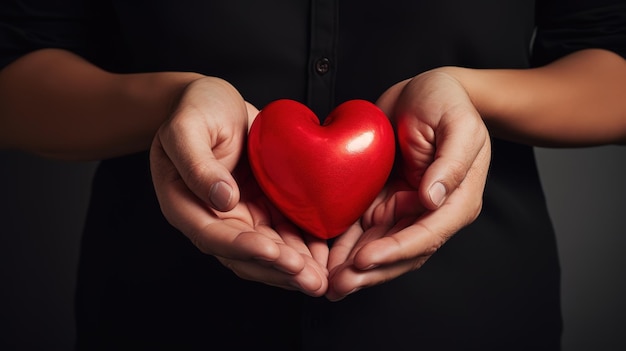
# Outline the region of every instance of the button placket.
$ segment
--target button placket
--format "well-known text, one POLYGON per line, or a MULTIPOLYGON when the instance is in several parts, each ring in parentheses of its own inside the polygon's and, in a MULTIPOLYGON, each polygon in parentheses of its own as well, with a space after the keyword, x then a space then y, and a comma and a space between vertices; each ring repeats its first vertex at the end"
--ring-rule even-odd
POLYGON ((310 21, 311 31, 309 57, 308 84, 307 91, 307 104, 318 116, 322 121, 334 107, 334 84, 337 67, 336 57, 337 57, 338 4, 338 0, 311 0, 311 19, 310 21))

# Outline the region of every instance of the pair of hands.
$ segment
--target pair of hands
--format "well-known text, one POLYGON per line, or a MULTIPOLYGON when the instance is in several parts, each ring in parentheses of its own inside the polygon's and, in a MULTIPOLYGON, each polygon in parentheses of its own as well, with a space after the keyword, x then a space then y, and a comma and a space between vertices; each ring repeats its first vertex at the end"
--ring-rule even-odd
POLYGON ((209 77, 196 80, 188 86, 171 118, 159 129, 151 149, 151 167, 155 189, 164 214, 171 224, 180 230, 204 253, 212 255, 241 278, 302 292, 312 296, 325 296, 331 300, 339 300, 360 289, 382 283, 418 268, 457 231, 474 220, 480 212, 483 192, 490 160, 490 141, 487 129, 463 87, 451 75, 434 70, 397 84, 383 94, 376 103, 391 119, 396 130, 402 156, 400 165, 383 190, 358 222, 328 246, 327 242, 302 233, 272 206, 256 184, 244 154, 247 131, 259 110, 246 102, 232 86, 223 80, 209 77))

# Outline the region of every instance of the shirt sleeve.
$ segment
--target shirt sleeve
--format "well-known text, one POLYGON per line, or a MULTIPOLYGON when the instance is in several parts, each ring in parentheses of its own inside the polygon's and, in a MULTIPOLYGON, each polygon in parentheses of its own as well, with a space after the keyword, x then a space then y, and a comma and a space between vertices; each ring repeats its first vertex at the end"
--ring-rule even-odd
POLYGON ((86 13, 83 1, 77 0, 1 0, 0 5, 0 69, 4 67, 19 57, 35 50, 45 48, 59 48, 69 50, 79 54, 84 54, 85 48, 88 38, 86 27, 86 13))
POLYGON ((626 58, 626 1, 622 0, 551 0, 547 1, 538 1, 536 10, 537 30, 533 46, 533 54, 532 61, 535 66, 544 65, 566 55, 578 50, 596 48, 610 50, 626 58))

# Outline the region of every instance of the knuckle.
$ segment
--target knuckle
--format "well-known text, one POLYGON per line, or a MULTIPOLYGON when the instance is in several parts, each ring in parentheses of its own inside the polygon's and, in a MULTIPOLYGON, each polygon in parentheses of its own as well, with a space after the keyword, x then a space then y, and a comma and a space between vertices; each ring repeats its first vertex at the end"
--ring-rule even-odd
MULTIPOLYGON (((206 163, 197 161, 195 162, 188 161, 185 166, 178 172, 181 172, 181 176, 184 180, 188 188, 193 190, 200 189, 207 186, 208 183, 205 179, 205 175, 208 171, 206 163)), ((208 190, 206 193, 208 194, 208 190)))
POLYGON ((447 167, 449 171, 450 178, 453 184, 451 188, 455 188, 463 182, 467 175, 469 168, 467 164, 461 160, 453 158, 447 161, 447 167))
POLYGON ((421 268, 431 255, 428 255, 424 257, 420 257, 412 261, 412 266, 411 264, 410 270, 416 270, 421 268))

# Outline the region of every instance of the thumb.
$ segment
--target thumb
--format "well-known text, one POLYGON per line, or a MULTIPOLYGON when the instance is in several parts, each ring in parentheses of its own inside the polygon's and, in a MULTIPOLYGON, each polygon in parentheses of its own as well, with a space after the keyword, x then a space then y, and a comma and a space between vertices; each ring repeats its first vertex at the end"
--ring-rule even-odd
POLYGON ((170 133, 166 131, 159 131, 155 137, 151 151, 151 166, 154 182, 157 190, 166 189, 168 185, 180 182, 199 199, 214 209, 220 211, 229 211, 239 202, 240 195, 238 186, 229 169, 216 157, 212 148, 208 143, 187 141, 185 147, 181 147, 180 143, 172 142, 170 133))
POLYGON ((471 108, 464 111, 457 111, 454 120, 445 120, 440 123, 435 131, 435 148, 433 161, 423 172, 418 189, 422 203, 429 209, 433 210, 439 208, 452 193, 461 186, 466 177, 473 167, 484 166, 485 161, 488 165, 490 154, 490 142, 488 133, 478 113, 471 108))

